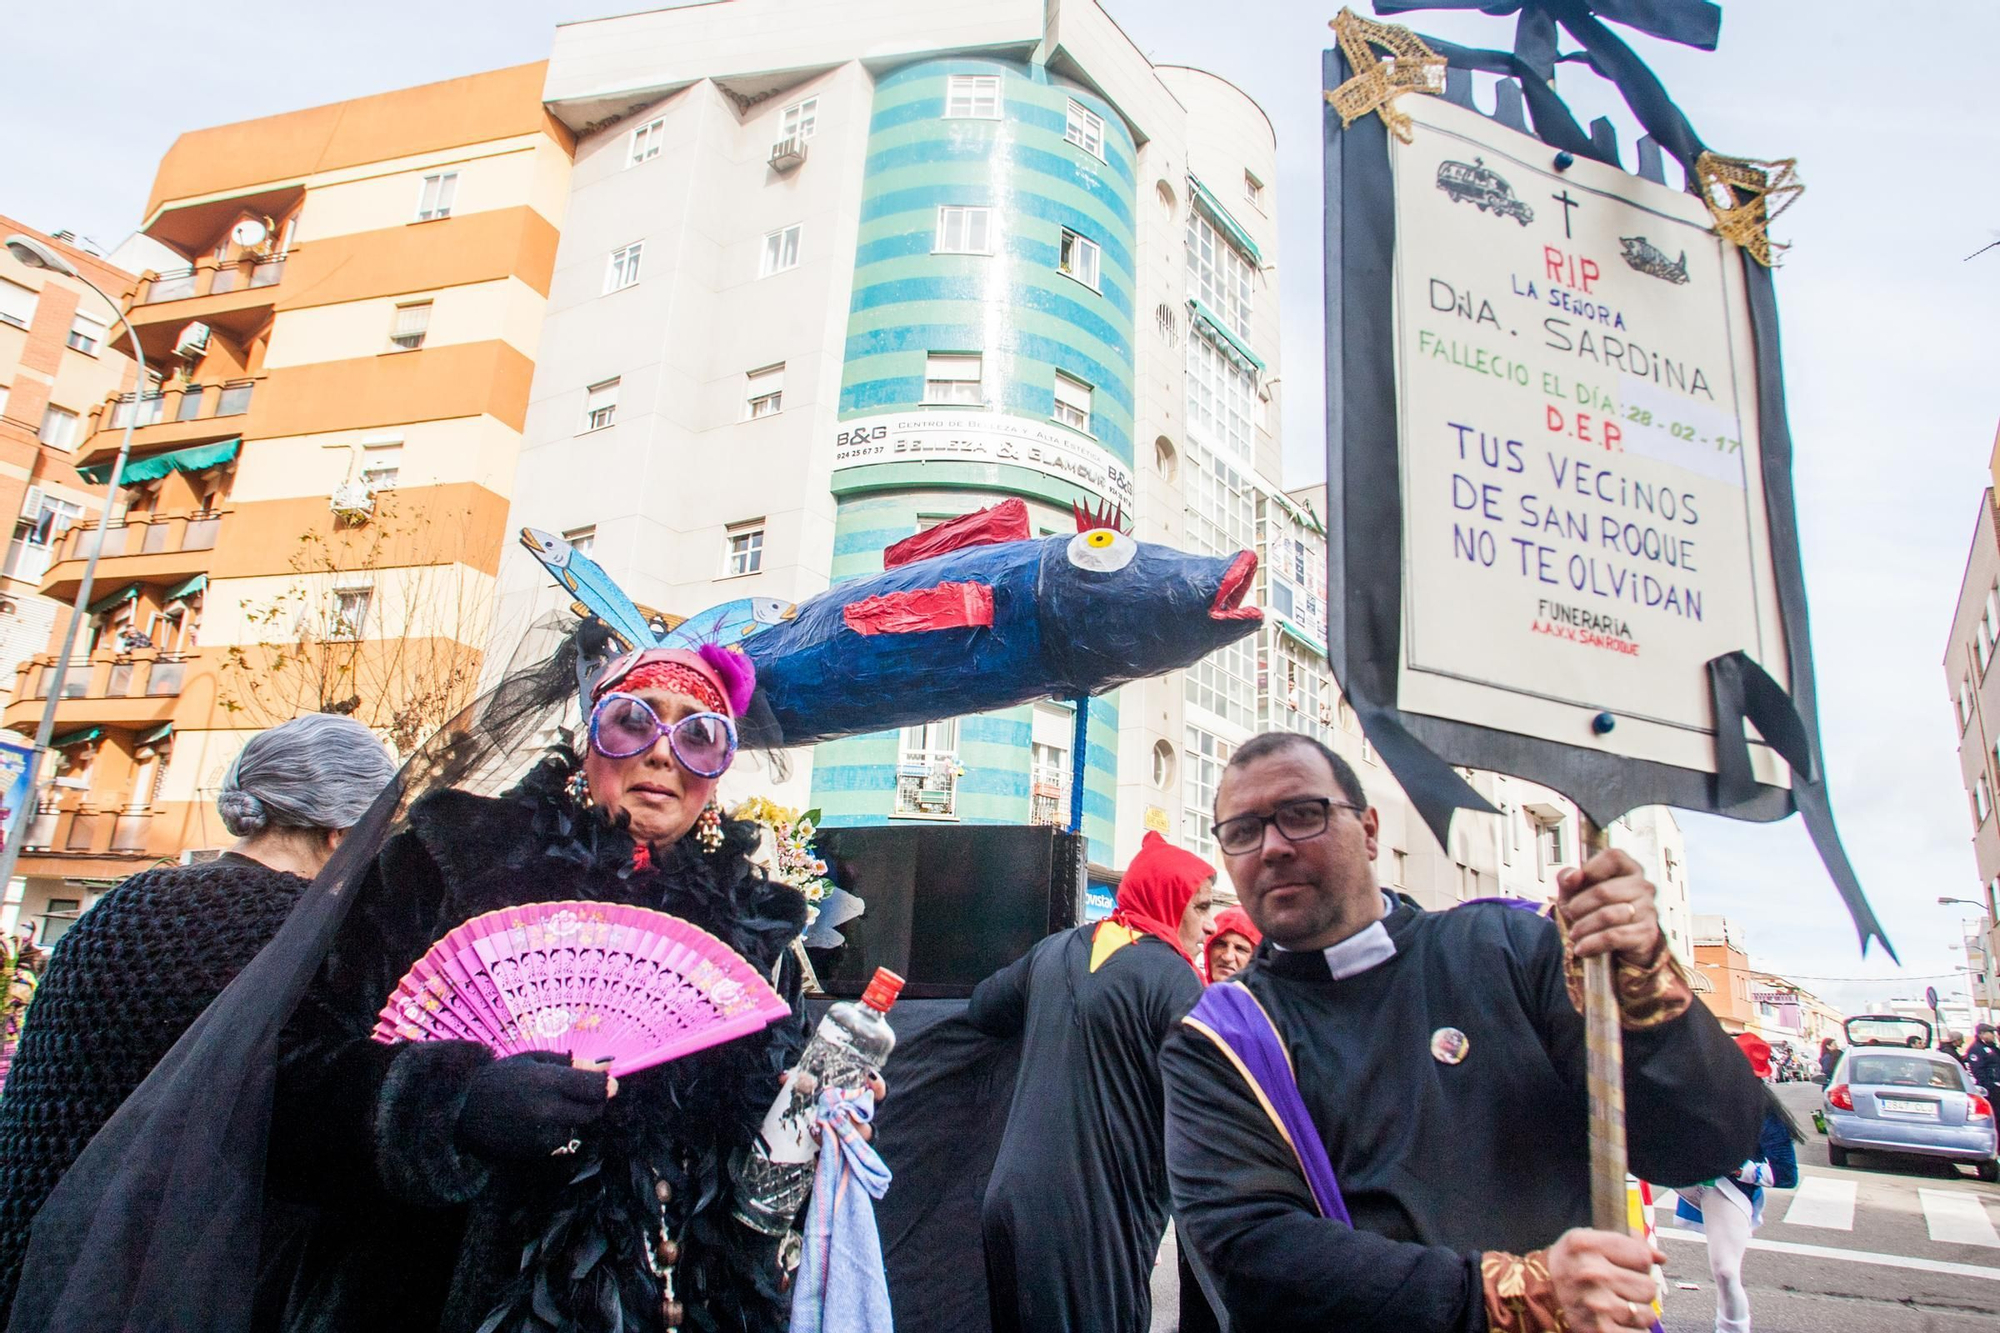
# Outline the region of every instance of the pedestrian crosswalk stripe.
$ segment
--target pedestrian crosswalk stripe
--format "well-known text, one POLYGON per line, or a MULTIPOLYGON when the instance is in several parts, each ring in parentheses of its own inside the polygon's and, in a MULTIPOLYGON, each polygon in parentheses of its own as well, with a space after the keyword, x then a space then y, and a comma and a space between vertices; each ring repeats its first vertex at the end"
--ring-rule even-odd
MULTIPOLYGON (((1971 1278, 2000 1281, 2000 1268, 1822 1246, 1775 1241, 1752 1237, 1749 1249, 1781 1254, 1882 1266, 1971 1278)), ((1705 1234, 1668 1227, 1659 1233, 1666 1238, 1705 1245, 1708 1239, 1705 1234)))
POLYGON ((1920 1188, 1919 1194, 1930 1238, 1933 1242, 2000 1248, 2000 1237, 1978 1198, 1970 1194, 1920 1188))
POLYGON ((1807 1174, 1801 1178, 1799 1187, 1781 1221, 1787 1225, 1846 1231, 1853 1231, 1857 1188, 1857 1182, 1807 1174))

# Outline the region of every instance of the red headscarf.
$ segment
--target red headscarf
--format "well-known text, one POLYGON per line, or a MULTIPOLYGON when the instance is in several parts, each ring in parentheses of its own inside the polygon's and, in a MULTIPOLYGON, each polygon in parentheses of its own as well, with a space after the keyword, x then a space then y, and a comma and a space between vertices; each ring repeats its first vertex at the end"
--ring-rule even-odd
POLYGON ((1216 915, 1214 929, 1204 948, 1204 978, 1210 981, 1214 981, 1214 946, 1225 934, 1235 934, 1246 940, 1254 950, 1261 942, 1261 933, 1240 906, 1231 906, 1223 909, 1216 915))
POLYGON ((1200 886, 1215 877, 1215 869, 1199 856, 1170 844, 1156 832, 1147 832, 1138 853, 1125 872, 1119 886, 1116 909, 1109 919, 1132 930, 1154 935, 1174 947, 1192 966, 1194 962, 1180 942, 1179 925, 1200 886))
POLYGON ((1736 1033, 1733 1039, 1751 1065, 1755 1074, 1761 1079, 1769 1079, 1771 1075, 1770 1059, 1772 1052, 1770 1045, 1755 1033, 1736 1033))

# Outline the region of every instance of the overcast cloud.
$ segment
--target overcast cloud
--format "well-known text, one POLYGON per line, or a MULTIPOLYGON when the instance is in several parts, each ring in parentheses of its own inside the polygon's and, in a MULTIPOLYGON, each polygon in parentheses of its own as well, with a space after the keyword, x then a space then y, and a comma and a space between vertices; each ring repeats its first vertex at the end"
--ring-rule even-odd
MULTIPOLYGON (((1726 2, 1721 49, 1712 55, 1632 37, 1709 144, 1749 157, 1797 156, 1809 192, 1775 229, 1793 244, 1778 280, 1800 509, 1831 788, 1850 854, 1907 967, 1899 974, 1879 953, 1862 963, 1851 928, 1798 820, 1759 826, 1685 815, 1696 912, 1723 912, 1746 926, 1756 960, 1803 978, 1883 978, 1873 984, 1812 982, 1837 1004, 1961 985, 1948 978, 1963 909, 1936 906, 1938 895, 1980 896, 1941 660, 2000 410, 1992 315, 2000 288, 2000 248, 1968 264, 1964 257, 2000 235, 2000 151, 1991 74, 1971 62, 1909 59, 1911 37, 1885 7, 1848 0, 1756 4, 1726 2)), ((212 11, 186 23, 155 7, 124 3, 42 6, 0 48, 0 211, 48 231, 68 227, 113 247, 138 223, 155 166, 178 132, 544 58, 553 22, 621 11, 612 4, 363 0, 338 8, 298 5, 212 11)), ((1156 62, 1204 66, 1259 98, 1277 128, 1287 485, 1323 476, 1320 148, 1320 58, 1333 8, 1265 0, 1110 0, 1107 6, 1156 62)), ((1977 52, 2000 48, 2000 8, 1986 0, 1933 0, 1921 7, 1920 47, 1977 52)), ((1604 113, 1619 124, 1628 162, 1639 129, 1607 84, 1565 65, 1559 87, 1583 122, 1604 113)), ((1461 43, 1510 45, 1512 22, 1439 12, 1404 21, 1461 43)))

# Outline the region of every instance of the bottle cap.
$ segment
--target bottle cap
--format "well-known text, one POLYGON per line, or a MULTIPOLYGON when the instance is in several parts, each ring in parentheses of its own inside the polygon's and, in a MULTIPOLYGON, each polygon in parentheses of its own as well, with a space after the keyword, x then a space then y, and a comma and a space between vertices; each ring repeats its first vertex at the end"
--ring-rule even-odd
POLYGON ((878 968, 861 998, 861 1003, 879 1012, 885 1013, 892 1007, 905 983, 904 978, 885 968, 878 968))

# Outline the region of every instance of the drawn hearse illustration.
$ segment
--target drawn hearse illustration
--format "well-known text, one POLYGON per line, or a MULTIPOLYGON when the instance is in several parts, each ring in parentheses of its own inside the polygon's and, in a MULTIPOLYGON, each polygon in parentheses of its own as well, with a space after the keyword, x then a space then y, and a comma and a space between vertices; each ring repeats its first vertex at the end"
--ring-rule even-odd
POLYGON ((1449 160, 1440 163, 1437 175, 1437 186, 1456 202, 1472 202, 1482 211, 1489 211, 1498 216, 1512 216, 1523 228, 1533 220, 1533 211, 1515 195, 1509 183, 1495 172, 1485 167, 1482 158, 1476 157, 1472 164, 1449 160))

